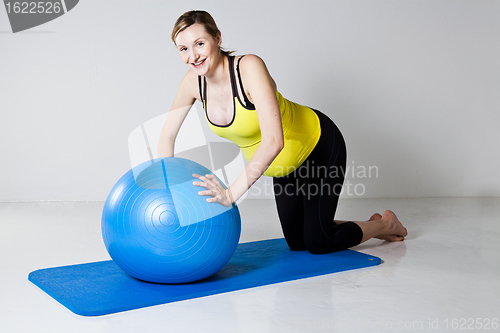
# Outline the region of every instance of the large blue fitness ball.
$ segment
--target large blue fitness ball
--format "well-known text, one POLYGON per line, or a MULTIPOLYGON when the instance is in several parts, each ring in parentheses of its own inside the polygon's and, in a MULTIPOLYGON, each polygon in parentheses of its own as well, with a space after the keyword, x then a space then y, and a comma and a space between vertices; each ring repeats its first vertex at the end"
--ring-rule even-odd
POLYGON ((119 267, 132 276, 141 280, 159 283, 182 283, 196 281, 213 275, 227 263, 233 254, 239 241, 241 226, 240 214, 236 204, 229 207, 216 203, 208 203, 205 197, 199 195, 200 188, 193 185, 193 173, 203 175, 211 173, 208 169, 190 160, 170 157, 143 163, 126 173, 115 185, 108 196, 104 206, 102 218, 102 232, 105 245, 111 257, 119 267))

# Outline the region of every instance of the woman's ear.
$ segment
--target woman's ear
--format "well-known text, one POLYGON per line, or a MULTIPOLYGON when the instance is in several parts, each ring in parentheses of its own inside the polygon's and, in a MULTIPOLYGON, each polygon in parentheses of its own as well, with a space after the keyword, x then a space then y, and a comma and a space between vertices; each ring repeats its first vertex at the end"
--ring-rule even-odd
POLYGON ((220 47, 222 43, 222 39, 220 31, 217 35, 217 43, 218 47, 220 47))

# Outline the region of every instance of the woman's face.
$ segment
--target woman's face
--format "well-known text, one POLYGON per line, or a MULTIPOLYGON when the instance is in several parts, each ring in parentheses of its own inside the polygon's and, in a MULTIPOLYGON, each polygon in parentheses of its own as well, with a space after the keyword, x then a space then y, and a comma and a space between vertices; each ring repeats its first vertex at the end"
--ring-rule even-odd
POLYGON ((187 64, 189 68, 193 69, 196 74, 202 76, 206 75, 212 68, 214 68, 220 55, 220 48, 221 40, 220 35, 217 41, 212 36, 206 32, 205 27, 201 24, 194 24, 177 34, 175 41, 176 45, 179 51, 182 61, 187 64))

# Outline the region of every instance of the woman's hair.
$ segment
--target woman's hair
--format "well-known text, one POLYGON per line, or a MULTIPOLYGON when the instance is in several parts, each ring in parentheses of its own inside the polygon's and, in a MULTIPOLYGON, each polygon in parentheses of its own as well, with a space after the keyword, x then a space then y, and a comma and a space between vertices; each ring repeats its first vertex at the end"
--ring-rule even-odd
MULTIPOLYGON (((209 34, 216 40, 221 33, 216 24, 212 16, 208 12, 199 10, 193 10, 185 13, 178 18, 174 26, 171 37, 175 45, 175 40, 179 33, 194 24, 202 24, 207 32, 209 34)), ((234 52, 225 50, 220 46, 221 53, 228 56, 234 52)))

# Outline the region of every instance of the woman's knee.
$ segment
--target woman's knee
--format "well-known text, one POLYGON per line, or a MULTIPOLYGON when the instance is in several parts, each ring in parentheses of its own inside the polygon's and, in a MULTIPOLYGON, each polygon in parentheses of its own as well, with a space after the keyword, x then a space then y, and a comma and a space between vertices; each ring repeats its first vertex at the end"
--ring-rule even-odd
POLYGON ((290 250, 295 251, 302 251, 307 249, 307 248, 303 240, 295 237, 293 238, 289 237, 285 237, 285 239, 290 250))
POLYGON ((347 222, 335 226, 332 231, 330 237, 325 237, 317 235, 306 238, 305 243, 307 250, 313 254, 323 254, 341 251, 360 244, 363 236, 362 229, 355 223, 351 222, 347 222))
POLYGON ((328 245, 326 241, 318 239, 314 239, 307 242, 306 242, 305 246, 308 251, 312 254, 325 254, 333 251, 328 251, 328 245))

